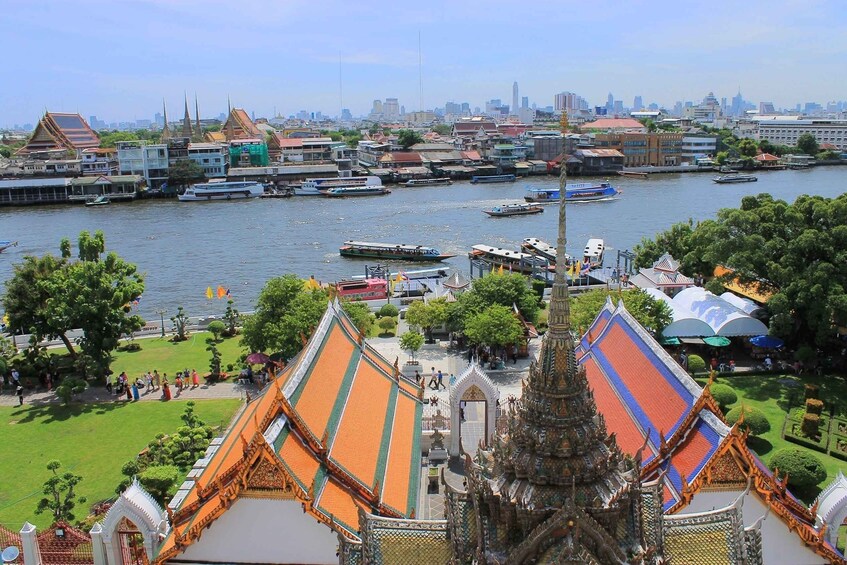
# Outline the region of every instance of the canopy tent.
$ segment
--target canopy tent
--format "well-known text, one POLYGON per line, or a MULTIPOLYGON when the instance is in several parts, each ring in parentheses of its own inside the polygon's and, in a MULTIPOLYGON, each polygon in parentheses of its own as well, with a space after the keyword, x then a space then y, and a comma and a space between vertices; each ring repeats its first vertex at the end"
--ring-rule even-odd
POLYGON ((754 346, 763 348, 768 349, 776 349, 780 348, 784 346, 784 341, 780 338, 768 335, 760 335, 753 337, 749 340, 754 346))
POLYGON ((656 300, 660 300, 666 303, 671 310, 673 322, 662 330, 662 335, 667 338, 674 337, 698 337, 715 335, 714 331, 709 324, 701 320, 690 310, 675 303, 675 301, 659 290, 655 288, 647 288, 643 290, 656 300))
POLYGON ((753 336, 766 334, 768 329, 762 322, 748 315, 743 311, 723 299, 700 287, 690 287, 678 293, 672 300, 674 305, 685 308, 690 311, 698 318, 709 325, 713 331, 713 335, 718 335, 727 337, 738 336, 753 336))
POLYGON ((742 297, 728 291, 720 294, 720 298, 728 302, 741 310, 745 313, 755 318, 760 319, 767 316, 767 310, 749 298, 742 297))

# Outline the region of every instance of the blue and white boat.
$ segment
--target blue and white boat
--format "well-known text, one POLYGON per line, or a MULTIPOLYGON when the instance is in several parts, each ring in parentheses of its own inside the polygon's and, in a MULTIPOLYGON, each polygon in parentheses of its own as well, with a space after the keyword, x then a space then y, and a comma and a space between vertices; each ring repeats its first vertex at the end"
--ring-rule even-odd
POLYGON ((471 183, 473 184, 484 183, 501 183, 514 182, 516 179, 516 175, 512 174, 501 174, 499 175, 476 175, 472 176, 471 183))
MULTIPOLYGON (((586 201, 609 200, 621 193, 608 182, 602 182, 600 183, 578 183, 568 184, 566 188, 566 197, 567 201, 586 201)), ((560 192, 559 188, 529 188, 524 198, 528 202, 558 202, 560 199, 560 192)))
POLYGON ((17 246, 18 242, 17 241, 5 240, 0 240, 0 253, 9 248, 13 246, 17 246))

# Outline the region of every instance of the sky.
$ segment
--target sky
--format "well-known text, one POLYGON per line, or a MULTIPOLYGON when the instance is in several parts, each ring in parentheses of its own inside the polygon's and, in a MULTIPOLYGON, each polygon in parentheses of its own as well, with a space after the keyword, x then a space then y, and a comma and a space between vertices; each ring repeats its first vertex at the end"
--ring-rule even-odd
POLYGON ((183 96, 198 97, 202 117, 215 117, 226 110, 227 99, 257 116, 290 115, 304 109, 335 116, 343 106, 356 115, 367 114, 375 98, 397 97, 407 111, 443 107, 446 101, 469 102, 472 109, 495 97, 511 105, 513 81, 519 82, 520 94, 541 107, 552 105, 555 92, 574 91, 593 105, 604 104, 609 92, 630 107, 636 94, 667 107, 679 100, 699 101, 709 92, 729 99, 740 90, 747 101, 773 101, 777 107, 793 107, 797 102, 847 100, 847 13, 843 0, 712 0, 625 0, 502 2, 495 0, 372 1, 228 0, 0 0, 0 43, 4 55, 0 73, 0 125, 35 123, 46 109, 93 115, 108 122, 152 118, 166 100, 170 119, 183 116, 183 96))

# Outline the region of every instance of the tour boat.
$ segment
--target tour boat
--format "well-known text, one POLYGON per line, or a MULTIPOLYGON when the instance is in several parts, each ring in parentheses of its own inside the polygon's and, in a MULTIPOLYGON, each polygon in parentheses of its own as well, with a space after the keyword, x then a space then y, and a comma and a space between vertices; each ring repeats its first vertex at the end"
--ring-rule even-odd
POLYGON ((376 176, 363 176, 361 177, 343 177, 317 178, 305 180, 298 185, 294 185, 294 194, 297 196, 318 196, 323 194, 332 188, 340 188, 370 186, 382 186, 382 182, 380 178, 376 176))
POLYGON ((366 196, 390 194, 390 190, 380 185, 378 186, 366 186, 358 186, 336 187, 330 188, 324 192, 324 196, 331 197, 366 196))
POLYGON ((622 170, 616 172, 620 176, 638 178, 645 178, 649 177, 647 172, 632 171, 622 170))
POLYGON ((178 195, 178 201, 184 201, 227 200, 260 197, 264 192, 264 187, 261 183, 252 181, 226 181, 222 182, 201 183, 190 186, 184 193, 178 195))
POLYGON ((2 240, 1 242, 0 240, 0 253, 11 247, 19 245, 17 241, 6 240, 2 240))
POLYGON ((501 266, 511 271, 525 273, 531 273, 550 270, 550 264, 548 260, 542 257, 518 251, 478 244, 473 246, 469 256, 472 260, 477 259, 482 260, 494 266, 499 267, 501 266))
POLYGON ((362 280, 344 280, 338 281, 335 285, 336 291, 339 298, 350 300, 378 300, 388 298, 388 280, 381 278, 366 278, 362 280))
POLYGON ((501 217, 536 214, 544 212, 541 206, 526 204, 503 204, 505 205, 496 206, 490 209, 483 210, 483 212, 492 217, 501 217))
POLYGON ((101 195, 85 202, 85 206, 89 207, 100 206, 110 204, 109 198, 104 195, 101 195))
POLYGON ((583 252, 583 261, 589 263, 592 269, 600 267, 603 263, 605 247, 604 240, 599 238, 592 238, 588 240, 583 252))
POLYGON ((352 241, 346 241, 343 246, 339 248, 339 254, 346 257, 365 258, 390 259, 408 261, 440 261, 456 256, 451 254, 442 254, 435 248, 417 245, 352 241))
POLYGON ((756 176, 747 174, 728 174, 716 177, 712 180, 716 183, 723 184, 735 183, 754 182, 758 180, 756 176))
POLYGON ((482 175, 472 176, 471 183, 475 184, 480 183, 502 183, 513 182, 516 180, 516 176, 513 174, 502 174, 500 175, 482 175))
MULTIPOLYGON (((525 251, 537 255, 546 259, 552 264, 555 264, 557 260, 557 250, 555 246, 537 238, 525 238, 520 247, 525 251)), ((570 258, 567 254, 565 257, 566 262, 570 263, 570 258)))
MULTIPOLYGON (((602 182, 600 183, 580 183, 568 184, 566 188, 566 201, 587 201, 608 200, 621 193, 608 182, 602 182)), ((529 188, 524 198, 528 202, 558 202, 560 199, 560 192, 559 188, 542 189, 543 188, 529 188)))
POLYGON ((432 178, 428 179, 412 179, 405 182, 404 186, 410 187, 427 186, 444 186, 452 184, 452 180, 448 178, 432 178))

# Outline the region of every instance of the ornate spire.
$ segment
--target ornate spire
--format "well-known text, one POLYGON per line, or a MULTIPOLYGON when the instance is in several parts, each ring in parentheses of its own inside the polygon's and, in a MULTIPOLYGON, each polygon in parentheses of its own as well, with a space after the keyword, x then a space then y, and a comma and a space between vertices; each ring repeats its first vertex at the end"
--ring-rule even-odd
POLYGON ((233 123, 234 119, 233 117, 231 103, 229 95, 228 94, 227 101, 228 109, 227 120, 225 126, 225 134, 227 141, 232 141, 235 137, 234 125, 233 123))
POLYGON ((196 134, 201 135, 202 131, 200 120, 199 108, 199 104, 197 94, 195 91, 195 124, 196 134))
POLYGON ((168 120, 166 106, 164 98, 163 101, 163 114, 164 124, 162 129, 161 140, 163 143, 170 139, 171 135, 168 124, 168 120))
POLYGON ((192 127, 189 109, 187 98, 187 93, 185 96, 185 110, 182 129, 182 137, 188 138, 190 139, 192 135, 192 127))

